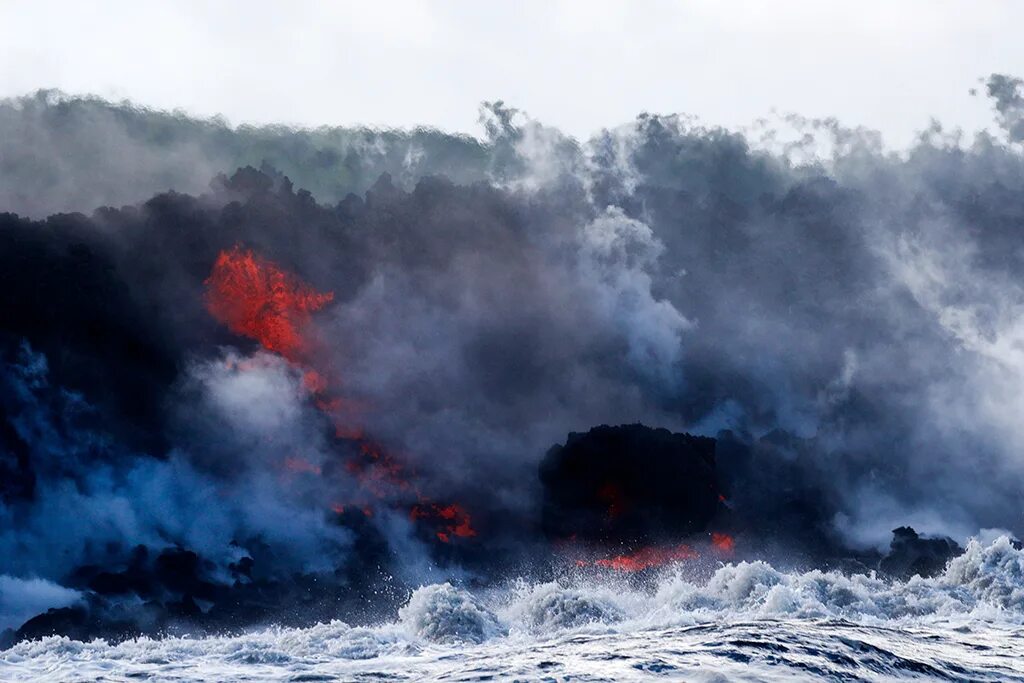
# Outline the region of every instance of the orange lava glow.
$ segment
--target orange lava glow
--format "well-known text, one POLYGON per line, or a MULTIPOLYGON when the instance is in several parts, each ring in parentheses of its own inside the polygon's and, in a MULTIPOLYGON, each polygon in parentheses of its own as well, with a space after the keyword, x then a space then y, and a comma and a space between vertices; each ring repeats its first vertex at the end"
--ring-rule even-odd
MULTIPOLYGON (((234 333, 257 341, 266 350, 279 354, 302 372, 302 383, 317 408, 331 419, 338 439, 357 445, 357 454, 345 464, 345 469, 359 481, 362 491, 379 500, 393 498, 398 491, 419 501, 410 511, 410 520, 426 520, 436 529, 435 536, 446 544, 454 537, 469 538, 477 535, 468 513, 458 504, 441 505, 422 496, 412 484, 406 468, 379 444, 364 433, 362 416, 367 408, 358 401, 338 395, 337 375, 314 366, 317 356, 312 315, 334 299, 334 292, 319 292, 296 276, 239 244, 218 254, 210 275, 204 282, 206 307, 212 315, 234 333)), ((287 472, 322 475, 322 468, 299 457, 287 457, 282 465, 287 472)), ((350 505, 368 517, 373 516, 373 509, 360 494, 355 502, 333 503, 330 507, 336 514, 343 514, 350 505)))
POLYGON ((716 533, 712 533, 712 544, 717 551, 726 554, 731 554, 735 548, 735 542, 733 537, 727 534, 714 532, 716 533))
POLYGON ((451 504, 444 506, 434 503, 426 503, 421 505, 414 505, 410 510, 409 517, 412 522, 422 519, 431 520, 441 525, 441 529, 436 532, 436 537, 444 543, 450 543, 451 537, 468 538, 477 536, 477 531, 473 528, 470 515, 458 504, 451 504))
POLYGON ((311 313, 322 308, 334 298, 333 292, 319 292, 251 251, 236 245, 230 250, 220 253, 207 280, 206 305, 211 314, 235 333, 258 341, 265 349, 278 353, 289 360, 296 361, 306 354, 308 343, 305 333, 309 323, 311 313))
POLYGON ((364 488, 378 498, 385 498, 389 492, 410 490, 411 486, 406 475, 404 466, 379 444, 359 432, 344 436, 339 434, 338 437, 356 442, 358 446, 358 455, 346 463, 346 470, 360 481, 364 488))
POLYGON ((327 380, 319 373, 313 370, 308 370, 303 373, 303 387, 312 394, 322 394, 327 390, 328 386, 327 380))
MULTIPOLYGON (((671 563, 694 559, 700 556, 697 552, 687 545, 679 545, 670 547, 645 547, 635 552, 597 560, 593 561, 593 565, 617 571, 636 572, 651 568, 663 566, 671 563)), ((577 566, 586 566, 581 564, 577 560, 577 566)))

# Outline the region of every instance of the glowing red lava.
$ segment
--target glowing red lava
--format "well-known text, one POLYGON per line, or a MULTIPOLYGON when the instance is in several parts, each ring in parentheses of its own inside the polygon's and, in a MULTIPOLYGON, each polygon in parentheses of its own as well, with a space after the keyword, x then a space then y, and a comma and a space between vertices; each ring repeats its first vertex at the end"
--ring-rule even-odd
POLYGON ((256 340, 266 349, 277 353, 294 362, 303 357, 308 350, 308 341, 305 334, 310 321, 310 314, 322 308, 334 298, 333 292, 319 292, 269 261, 257 256, 252 251, 236 246, 220 253, 207 280, 206 305, 211 314, 233 332, 256 340))
POLYGON ((470 515, 459 505, 455 503, 444 506, 434 503, 425 502, 421 505, 415 505, 410 509, 409 518, 414 522, 420 519, 432 520, 442 526, 435 534, 438 539, 445 543, 449 543, 452 536, 463 538, 469 538, 477 535, 477 531, 473 528, 470 515))
MULTIPOLYGON (((345 469, 359 481, 363 490, 382 500, 398 491, 414 494, 420 502, 410 510, 410 520, 426 519, 438 528, 435 535, 441 542, 449 543, 452 537, 469 538, 477 535, 468 513, 459 504, 439 505, 421 495, 409 482, 404 466, 375 441, 365 435, 358 416, 366 410, 358 401, 338 396, 332 389, 331 373, 309 366, 314 362, 316 337, 311 315, 333 301, 334 292, 320 292, 274 263, 237 244, 218 255, 210 275, 204 282, 206 288, 205 303, 210 313, 234 333, 258 341, 264 349, 278 354, 302 370, 302 382, 318 409, 331 418, 337 438, 355 443, 358 448, 356 456, 346 463, 345 469)), ((284 459, 283 466, 287 472, 322 475, 322 467, 291 455, 284 459)), ((373 509, 364 502, 331 504, 331 510, 343 514, 347 505, 352 505, 369 517, 373 515, 373 509)))
POLYGON ((694 559, 700 557, 698 553, 686 544, 668 547, 660 547, 650 546, 642 548, 636 552, 595 560, 593 565, 618 571, 635 572, 676 562, 694 559))
POLYGON ((735 542, 733 537, 727 534, 714 532, 711 537, 712 544, 716 550, 723 554, 731 554, 735 548, 735 542))

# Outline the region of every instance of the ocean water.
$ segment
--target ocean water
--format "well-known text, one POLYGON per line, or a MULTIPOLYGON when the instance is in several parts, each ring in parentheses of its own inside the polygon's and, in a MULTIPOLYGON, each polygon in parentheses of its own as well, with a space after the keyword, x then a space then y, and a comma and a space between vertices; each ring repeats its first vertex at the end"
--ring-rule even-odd
POLYGON ((892 583, 872 576, 817 571, 784 573, 760 561, 724 565, 700 581, 687 575, 685 564, 665 571, 647 588, 625 582, 581 577, 543 584, 520 583, 475 594, 447 584, 425 586, 416 591, 395 622, 373 627, 352 627, 337 621, 308 628, 271 628, 231 637, 141 639, 115 644, 98 641, 84 643, 57 637, 22 643, 0 653, 0 681, 474 681, 487 680, 562 681, 685 680, 949 680, 1024 681, 1024 555, 1004 537, 985 545, 973 540, 939 577, 892 583))

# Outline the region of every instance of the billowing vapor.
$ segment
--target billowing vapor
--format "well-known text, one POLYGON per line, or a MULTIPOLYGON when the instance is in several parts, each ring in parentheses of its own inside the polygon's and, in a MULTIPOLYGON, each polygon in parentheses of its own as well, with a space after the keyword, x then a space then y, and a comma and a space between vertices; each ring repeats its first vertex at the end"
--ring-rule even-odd
POLYGON ((481 140, 423 129, 408 132, 240 127, 46 92, 0 104, 0 296, 0 626, 19 638, 57 632, 86 637, 322 620, 380 618, 425 582, 503 580, 520 573, 642 572, 666 564, 779 554, 821 564, 937 571, 954 548, 985 528, 1024 533, 1018 500, 1023 482, 1024 182, 1022 85, 1015 77, 992 75, 987 84, 1003 137, 929 128, 909 150, 887 152, 871 132, 796 117, 760 138, 650 113, 579 142, 498 102, 483 106, 481 140))

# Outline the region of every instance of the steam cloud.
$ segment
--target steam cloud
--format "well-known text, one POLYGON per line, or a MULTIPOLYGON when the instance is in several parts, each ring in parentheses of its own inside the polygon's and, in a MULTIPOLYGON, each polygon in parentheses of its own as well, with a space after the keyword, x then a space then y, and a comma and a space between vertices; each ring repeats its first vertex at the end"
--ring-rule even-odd
POLYGON ((640 423, 717 438, 717 458, 740 551, 767 536, 820 557, 882 549, 898 525, 962 540, 986 527, 1021 532, 1024 299, 1024 175, 1021 80, 994 74, 987 83, 1005 139, 981 133, 971 140, 933 125, 908 151, 886 152, 870 132, 792 117, 797 142, 702 127, 681 117, 647 115, 579 142, 496 102, 483 107, 484 140, 419 131, 246 128, 46 92, 0 104, 0 210, 0 278, 0 626, 13 627, 46 608, 64 608, 60 629, 77 634, 162 629, 203 614, 238 620, 309 618, 357 608, 377 572, 394 581, 396 599, 427 578, 488 578, 504 567, 548 563, 552 551, 542 531, 540 462, 549 447, 597 424, 640 423), (268 303, 241 314, 210 303, 211 273, 223 254, 247 255, 320 296, 294 323, 303 343, 301 354, 265 342, 254 328, 268 303), (321 611, 280 616, 299 591, 321 611), (153 607, 146 623, 127 614, 132 598, 153 607))

